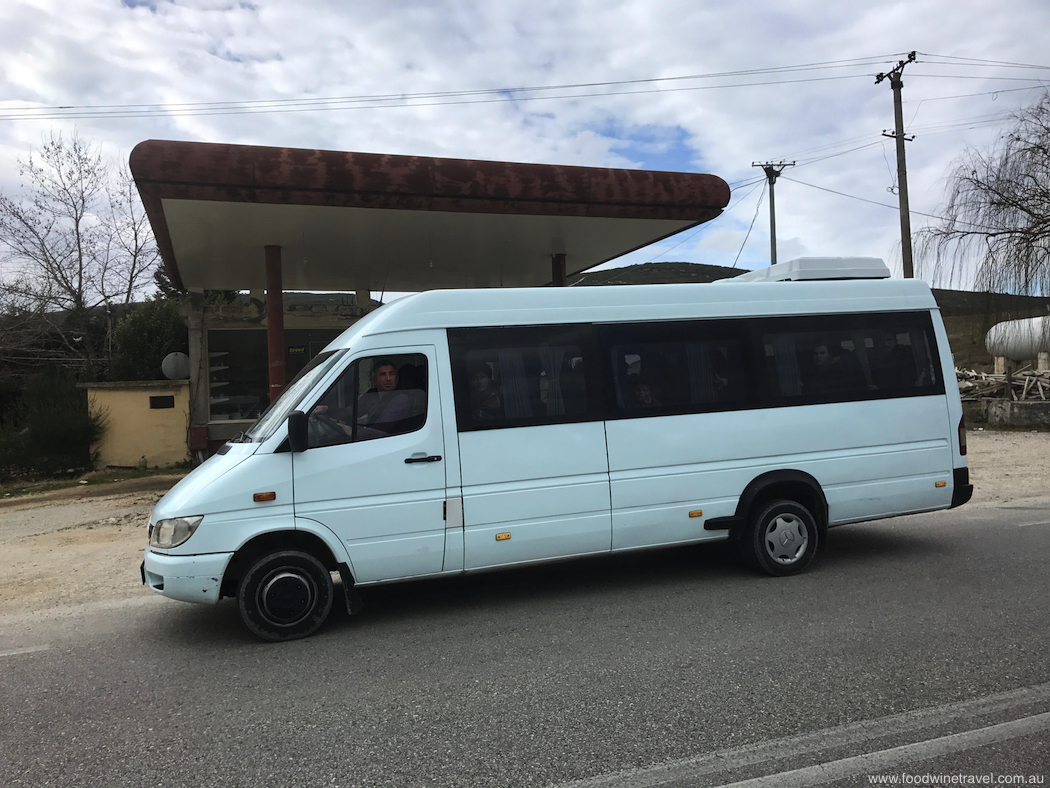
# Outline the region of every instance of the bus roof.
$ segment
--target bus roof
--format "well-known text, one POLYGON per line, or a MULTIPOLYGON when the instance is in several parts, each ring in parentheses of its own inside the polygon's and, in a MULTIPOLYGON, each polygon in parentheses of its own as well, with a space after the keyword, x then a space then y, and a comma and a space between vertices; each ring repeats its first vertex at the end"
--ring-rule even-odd
POLYGON ((331 344, 330 348, 347 347, 355 338, 406 331, 468 327, 513 326, 752 317, 805 314, 927 310, 938 308, 928 285, 920 280, 861 280, 800 282, 742 282, 724 281, 717 284, 673 284, 550 288, 434 290, 403 297, 366 315, 331 344))

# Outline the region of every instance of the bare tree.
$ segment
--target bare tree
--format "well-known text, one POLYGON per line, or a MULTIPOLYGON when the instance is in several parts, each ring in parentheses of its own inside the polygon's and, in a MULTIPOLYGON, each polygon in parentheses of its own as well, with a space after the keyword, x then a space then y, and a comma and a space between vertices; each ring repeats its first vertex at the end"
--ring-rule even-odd
POLYGON ((1050 94, 1045 94, 1039 102, 1016 113, 1011 128, 1001 134, 990 152, 967 149, 948 174, 947 204, 943 211, 944 221, 917 232, 920 259, 935 278, 955 282, 971 278, 978 290, 1029 295, 1050 295, 1050 94))
POLYGON ((69 138, 53 133, 25 160, 18 163, 23 186, 19 196, 0 195, 0 247, 6 268, 0 284, 0 307, 19 305, 7 314, 20 314, 44 321, 64 346, 67 354, 83 363, 91 375, 101 356, 113 308, 130 302, 148 286, 159 255, 127 167, 114 170, 97 149, 75 133, 69 138))
POLYGON ((23 287, 16 282, 9 286, 0 286, 0 368, 30 366, 46 357, 46 350, 49 334, 47 323, 42 314, 39 304, 21 294, 23 287))
POLYGON ((153 284, 153 273, 157 268, 159 253, 152 232, 150 223, 140 199, 131 173, 126 162, 122 162, 107 185, 108 211, 102 219, 108 241, 104 277, 112 288, 112 301, 123 304, 129 303, 148 286, 153 284))

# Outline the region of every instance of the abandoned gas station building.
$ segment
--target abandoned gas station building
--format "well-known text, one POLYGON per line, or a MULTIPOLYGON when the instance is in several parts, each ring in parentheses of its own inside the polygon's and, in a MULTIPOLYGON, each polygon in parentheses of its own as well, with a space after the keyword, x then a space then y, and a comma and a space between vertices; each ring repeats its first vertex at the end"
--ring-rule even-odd
POLYGON ((562 286, 570 276, 717 217, 729 202, 727 183, 714 175, 465 160, 153 140, 137 145, 129 162, 171 281, 190 292, 184 311, 189 331, 189 448, 201 457, 246 428, 314 354, 376 304, 375 295, 443 288, 562 286), (247 305, 206 306, 204 290, 249 291, 247 305), (314 291, 334 294, 305 301, 294 291, 314 291))

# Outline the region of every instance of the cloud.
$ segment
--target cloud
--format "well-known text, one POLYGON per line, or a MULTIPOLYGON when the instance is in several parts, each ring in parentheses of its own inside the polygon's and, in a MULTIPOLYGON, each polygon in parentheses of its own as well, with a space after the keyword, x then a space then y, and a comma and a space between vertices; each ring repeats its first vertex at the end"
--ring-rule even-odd
MULTIPOLYGON (((77 129, 116 158, 150 137, 533 162, 709 171, 738 184, 736 198, 762 175, 753 162, 797 161, 776 184, 779 253, 891 256, 900 241, 896 211, 813 187, 894 206, 894 143, 880 134, 893 126, 892 95, 886 83, 875 85, 874 73, 889 70, 909 49, 949 56, 1038 64, 1045 55, 1036 31, 1046 22, 1043 2, 1017 0, 1006 14, 988 14, 985 3, 930 0, 901 0, 877 5, 767 2, 546 0, 448 3, 261 0, 255 3, 172 0, 94 0, 76 4, 37 0, 0 6, 0 92, 3 108, 120 105, 169 107, 151 117, 0 120, 0 189, 16 189, 14 159, 25 156, 49 129, 77 129), (304 113, 287 104, 261 114, 259 102, 341 98, 348 100, 304 113), (410 98, 424 94, 577 84, 572 89, 410 98), (741 72, 819 63, 819 68, 752 74, 741 72), (640 81, 705 74, 726 76, 656 82, 640 81)), ((1031 100, 1038 83, 1016 81, 1050 76, 1048 72, 921 57, 905 69, 904 117, 917 130, 907 149, 912 209, 936 214, 946 169, 967 144, 988 146, 998 128, 976 119, 949 129, 950 122, 1008 111, 1031 100)), ((672 258, 731 265, 755 214, 760 188, 689 241, 674 238, 672 258)), ((753 266, 768 262, 768 220, 764 203, 740 259, 753 266)))

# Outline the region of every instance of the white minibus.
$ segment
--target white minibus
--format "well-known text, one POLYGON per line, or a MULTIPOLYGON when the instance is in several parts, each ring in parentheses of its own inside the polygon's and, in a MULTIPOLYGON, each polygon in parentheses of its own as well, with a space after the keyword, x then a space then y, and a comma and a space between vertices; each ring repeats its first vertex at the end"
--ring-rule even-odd
POLYGON ((183 479, 152 510, 142 581, 164 596, 204 604, 235 597, 245 625, 264 640, 286 640, 310 635, 323 623, 340 588, 351 614, 360 606, 357 587, 655 547, 730 540, 751 567, 776 576, 797 573, 810 564, 831 526, 961 505, 971 497, 962 409, 945 331, 929 286, 919 281, 835 276, 889 276, 885 267, 836 266, 816 259, 783 263, 781 271, 710 284, 431 291, 401 298, 363 317, 318 355, 250 429, 183 479))

